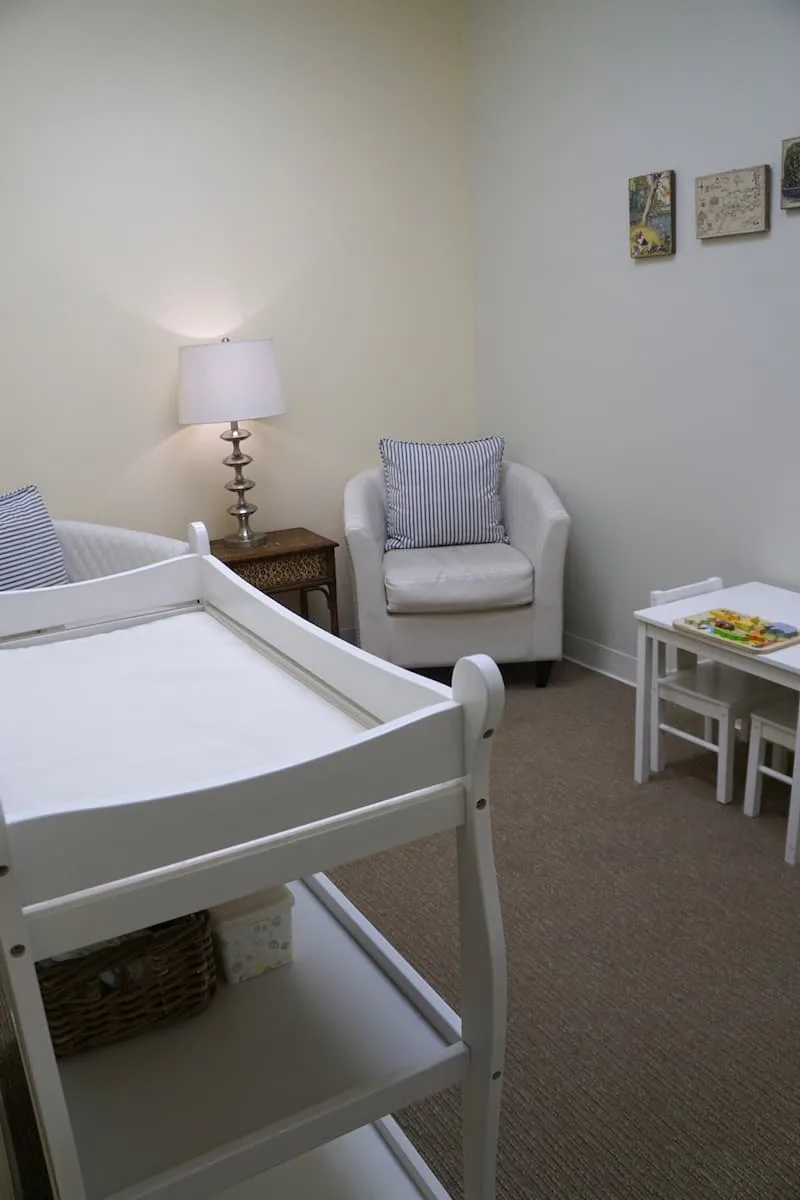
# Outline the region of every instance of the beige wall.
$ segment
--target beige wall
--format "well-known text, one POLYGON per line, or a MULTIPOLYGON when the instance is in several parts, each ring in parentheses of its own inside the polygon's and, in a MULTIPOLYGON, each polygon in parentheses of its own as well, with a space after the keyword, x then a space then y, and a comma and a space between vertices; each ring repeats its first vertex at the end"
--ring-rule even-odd
POLYGON ((800 53, 800 8, 794 0, 680 0, 658 5, 631 0, 472 0, 475 21, 478 388, 480 426, 506 432, 509 453, 550 474, 574 517, 567 586, 567 648, 579 657, 625 675, 632 669, 634 607, 646 603, 650 591, 719 573, 731 584, 754 578, 800 586, 798 543, 800 414, 796 322, 800 224, 797 213, 782 213, 773 197, 771 234, 699 244, 692 225, 695 175, 779 160, 781 138, 800 135, 797 70, 800 53), (669 261, 630 262, 627 241, 627 177, 669 167, 677 171, 677 256, 669 261))
MULTIPOLYGON (((473 432, 472 316, 463 83, 464 14, 461 0, 97 0, 0 2, 0 414, 0 490, 37 480, 54 514, 180 533, 188 519, 202 518, 216 534, 228 526, 219 428, 178 428, 175 411, 177 345, 197 338, 273 336, 290 409, 287 417, 253 426, 255 500, 265 525, 303 524, 340 537, 342 487, 349 475, 376 461, 375 440, 383 433, 416 437, 459 437, 473 432)), ((343 623, 352 624, 347 596, 343 623)))

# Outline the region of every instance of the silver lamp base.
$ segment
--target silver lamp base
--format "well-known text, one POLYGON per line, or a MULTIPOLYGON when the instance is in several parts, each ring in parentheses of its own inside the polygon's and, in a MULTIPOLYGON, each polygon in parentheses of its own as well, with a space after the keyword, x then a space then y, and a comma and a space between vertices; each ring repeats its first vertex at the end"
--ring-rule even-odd
POLYGON ((236 503, 227 508, 227 512, 237 519, 238 527, 236 532, 224 538, 225 546, 242 549, 259 546, 267 540, 266 533, 252 531, 249 518, 257 511, 257 507, 245 499, 245 494, 255 486, 254 482, 243 475, 243 469, 253 461, 251 456, 241 452, 240 443, 251 436, 249 430, 240 430, 238 421, 230 421, 230 428, 220 435, 223 441, 233 443, 233 452, 223 459, 224 465, 234 468, 234 478, 225 484, 226 490, 236 493, 237 497, 236 503))

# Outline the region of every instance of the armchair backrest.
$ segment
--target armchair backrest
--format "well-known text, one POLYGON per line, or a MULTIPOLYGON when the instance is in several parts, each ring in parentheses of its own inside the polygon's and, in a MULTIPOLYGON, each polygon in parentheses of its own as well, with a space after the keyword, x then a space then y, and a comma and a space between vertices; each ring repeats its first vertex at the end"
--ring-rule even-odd
POLYGON ((346 485, 344 497, 345 531, 348 537, 361 533, 372 541, 380 545, 382 551, 386 538, 385 494, 383 468, 377 467, 365 470, 350 480, 346 485))
POLYGON ((189 543, 160 535, 85 522, 56 520, 53 524, 61 546, 68 576, 71 582, 79 582, 131 570, 187 553, 189 549, 189 543))

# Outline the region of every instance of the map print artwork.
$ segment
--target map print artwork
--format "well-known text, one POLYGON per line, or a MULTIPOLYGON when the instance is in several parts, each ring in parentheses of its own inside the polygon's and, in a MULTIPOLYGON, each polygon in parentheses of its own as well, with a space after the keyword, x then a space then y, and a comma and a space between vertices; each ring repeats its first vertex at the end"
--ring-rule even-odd
POLYGON ((769 169, 766 164, 753 167, 698 177, 695 184, 696 233, 699 240, 746 234, 767 232, 769 228, 769 169))

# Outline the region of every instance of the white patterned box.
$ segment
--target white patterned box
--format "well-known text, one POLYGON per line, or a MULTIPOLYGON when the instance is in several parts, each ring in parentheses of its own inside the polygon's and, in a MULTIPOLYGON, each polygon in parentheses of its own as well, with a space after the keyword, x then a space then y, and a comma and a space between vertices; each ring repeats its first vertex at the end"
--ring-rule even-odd
POLYGON ((237 983, 255 977, 292 961, 292 911, 294 896, 287 886, 278 886, 210 909, 211 924, 223 973, 228 983, 237 983))

